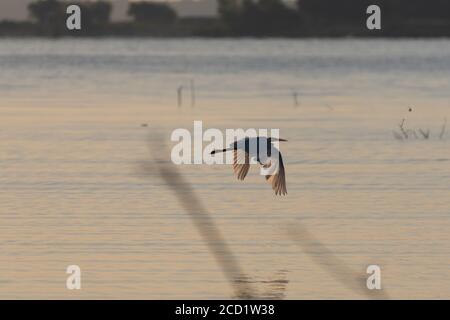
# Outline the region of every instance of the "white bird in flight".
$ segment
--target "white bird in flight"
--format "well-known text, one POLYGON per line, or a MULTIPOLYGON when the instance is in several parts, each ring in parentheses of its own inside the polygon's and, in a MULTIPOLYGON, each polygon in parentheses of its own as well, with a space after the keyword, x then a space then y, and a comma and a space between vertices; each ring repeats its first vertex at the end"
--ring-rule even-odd
POLYGON ((271 184, 276 195, 286 195, 287 193, 285 175, 285 171, 281 153, 276 147, 272 145, 272 142, 281 141, 283 142, 288 140, 278 138, 268 137, 246 137, 229 145, 229 147, 221 150, 220 149, 211 151, 211 155, 222 152, 233 151, 233 169, 239 180, 244 180, 250 168, 250 161, 253 160, 257 162, 261 167, 263 173, 265 173, 266 180, 271 184))

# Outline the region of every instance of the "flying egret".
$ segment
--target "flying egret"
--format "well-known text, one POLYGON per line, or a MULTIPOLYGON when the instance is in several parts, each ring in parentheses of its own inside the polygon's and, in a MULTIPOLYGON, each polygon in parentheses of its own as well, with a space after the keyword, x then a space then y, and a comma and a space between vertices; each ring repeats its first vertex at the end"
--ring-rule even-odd
POLYGON ((229 145, 229 147, 221 150, 220 149, 211 151, 211 155, 222 152, 233 151, 233 169, 239 180, 244 180, 249 170, 251 160, 255 161, 262 167, 261 169, 265 176, 267 181, 271 184, 276 195, 283 195, 287 194, 285 175, 285 171, 281 153, 272 143, 278 141, 288 141, 284 139, 269 137, 246 137, 229 145))

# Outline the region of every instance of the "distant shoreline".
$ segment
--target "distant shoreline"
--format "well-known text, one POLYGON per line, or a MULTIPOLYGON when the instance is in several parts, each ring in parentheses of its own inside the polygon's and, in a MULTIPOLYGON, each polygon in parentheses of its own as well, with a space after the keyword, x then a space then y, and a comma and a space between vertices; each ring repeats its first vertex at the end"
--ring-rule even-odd
POLYGON ((139 24, 132 22, 118 22, 95 26, 88 30, 70 31, 64 28, 53 29, 45 28, 37 23, 27 22, 0 21, 0 38, 21 38, 25 37, 32 38, 122 38, 126 37, 143 38, 255 38, 263 39, 268 38, 290 38, 294 39, 309 38, 450 38, 450 21, 446 22, 441 21, 412 23, 394 26, 387 26, 381 30, 367 30, 365 26, 345 25, 321 25, 317 24, 308 28, 294 28, 276 32, 254 34, 250 33, 237 33, 230 30, 217 18, 180 18, 175 24, 139 24))

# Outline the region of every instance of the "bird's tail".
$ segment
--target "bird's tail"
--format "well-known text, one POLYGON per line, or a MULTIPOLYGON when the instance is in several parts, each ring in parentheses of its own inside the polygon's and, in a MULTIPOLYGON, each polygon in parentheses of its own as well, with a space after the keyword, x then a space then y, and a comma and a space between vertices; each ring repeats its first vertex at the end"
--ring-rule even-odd
POLYGON ((214 154, 222 152, 226 152, 231 150, 233 149, 227 148, 223 149, 218 149, 211 151, 210 155, 211 154, 214 154))

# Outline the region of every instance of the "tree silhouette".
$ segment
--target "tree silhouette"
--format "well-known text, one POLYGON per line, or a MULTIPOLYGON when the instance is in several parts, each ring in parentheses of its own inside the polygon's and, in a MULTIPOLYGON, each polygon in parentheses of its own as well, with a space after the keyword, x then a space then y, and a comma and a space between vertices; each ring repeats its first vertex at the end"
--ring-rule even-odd
POLYGON ((168 5, 163 3, 139 2, 135 2, 129 4, 128 15, 133 17, 135 22, 144 23, 172 23, 177 19, 177 15, 174 9, 168 5))
POLYGON ((48 33, 54 36, 60 36, 69 32, 66 27, 66 23, 67 15, 66 10, 69 5, 78 5, 81 9, 81 13, 82 29, 81 34, 97 34, 101 31, 101 27, 105 26, 109 23, 112 6, 108 1, 98 1, 94 2, 82 1, 65 2, 54 0, 39 0, 29 4, 28 9, 31 16, 37 23, 37 29, 42 33, 48 33))
POLYGON ((231 21, 239 14, 240 8, 240 1, 238 0, 218 0, 218 14, 222 20, 227 21, 227 22, 231 21))
POLYGON ((111 3, 106 1, 98 1, 94 2, 85 2, 79 3, 84 17, 87 17, 92 24, 105 24, 109 23, 112 9, 111 3))
POLYGON ((27 6, 33 23, 23 24, 4 24, 0 27, 4 34, 15 32, 26 34, 55 36, 68 35, 146 35, 168 36, 177 35, 240 36, 344 36, 348 35, 371 36, 450 36, 450 0, 294 0, 298 6, 288 5, 286 0, 218 0, 218 18, 203 19, 199 18, 178 18, 173 8, 169 4, 144 1, 138 2, 130 2, 127 14, 133 17, 134 22, 110 22, 112 7, 110 1, 74 0, 35 0, 27 6), (78 32, 70 32, 66 27, 66 7, 71 4, 79 5, 81 9, 82 30, 78 32), (366 28, 367 7, 372 4, 380 6, 382 14, 382 30, 376 33, 366 28))
POLYGON ((244 0, 240 1, 232 0, 219 0, 218 12, 223 22, 232 30, 238 34, 258 36, 285 35, 292 35, 298 33, 301 22, 300 17, 297 10, 290 8, 281 0, 244 0))
POLYGON ((396 19, 402 21, 397 21, 399 24, 405 21, 402 19, 448 19, 450 16, 450 1, 446 0, 354 0, 297 0, 297 5, 300 12, 312 19, 328 20, 332 22, 339 21, 345 21, 349 22, 360 21, 365 18, 365 14, 366 10, 369 5, 377 5, 381 7, 383 11, 383 16, 387 15, 392 20, 396 19))
POLYGON ((48 25, 53 24, 58 21, 64 13, 63 7, 59 1, 53 0, 39 0, 28 5, 28 9, 31 17, 39 23, 44 25, 48 25))
POLYGON ((38 22, 37 28, 39 31, 52 36, 59 36, 65 32, 65 11, 61 3, 55 0, 39 0, 39 1, 28 4, 28 8, 31 18, 38 22))

